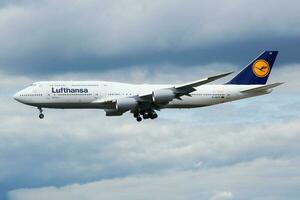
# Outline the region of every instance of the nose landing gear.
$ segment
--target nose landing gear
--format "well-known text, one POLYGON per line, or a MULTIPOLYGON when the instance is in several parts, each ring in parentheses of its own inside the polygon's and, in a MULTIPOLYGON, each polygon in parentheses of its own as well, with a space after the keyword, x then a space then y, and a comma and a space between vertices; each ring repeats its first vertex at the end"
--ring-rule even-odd
POLYGON ((142 121, 142 118, 139 113, 134 113, 134 119, 135 117, 138 122, 142 121))
POLYGON ((42 119, 44 118, 44 114, 42 113, 43 111, 41 107, 38 107, 40 114, 39 113, 39 118, 42 119))

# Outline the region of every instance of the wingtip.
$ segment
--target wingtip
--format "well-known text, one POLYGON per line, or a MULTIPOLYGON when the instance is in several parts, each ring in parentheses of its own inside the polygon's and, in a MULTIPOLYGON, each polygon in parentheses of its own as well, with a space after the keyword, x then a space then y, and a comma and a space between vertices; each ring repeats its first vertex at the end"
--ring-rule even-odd
POLYGON ((222 75, 226 76, 234 73, 234 71, 229 72, 225 73, 222 75))
POLYGON ((278 83, 273 83, 268 85, 273 85, 275 87, 279 86, 285 83, 286 82, 276 82, 278 83))
POLYGON ((233 73, 233 71, 231 72, 229 72, 217 75, 213 77, 210 78, 218 78, 216 79, 222 78, 229 75, 233 73))
POLYGON ((284 82, 280 82, 279 81, 278 86, 286 83, 284 82))

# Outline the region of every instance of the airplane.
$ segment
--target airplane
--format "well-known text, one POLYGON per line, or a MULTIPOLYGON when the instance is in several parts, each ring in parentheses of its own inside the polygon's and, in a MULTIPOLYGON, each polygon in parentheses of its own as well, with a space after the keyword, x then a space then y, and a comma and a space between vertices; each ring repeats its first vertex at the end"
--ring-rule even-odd
POLYGON ((120 116, 124 113, 130 111, 139 123, 143 119, 153 119, 158 118, 157 111, 167 108, 194 108, 214 105, 218 104, 271 93, 273 87, 274 88, 284 83, 282 82, 266 84, 268 78, 278 53, 278 51, 264 51, 244 68, 234 77, 229 81, 223 84, 213 85, 206 84, 224 77, 234 72, 220 74, 184 84, 170 84, 166 85, 158 84, 135 84, 101 81, 46 81, 34 82, 29 86, 13 95, 15 100, 24 104, 39 108, 39 118, 44 119, 43 108, 72 109, 104 109, 106 116, 120 116))

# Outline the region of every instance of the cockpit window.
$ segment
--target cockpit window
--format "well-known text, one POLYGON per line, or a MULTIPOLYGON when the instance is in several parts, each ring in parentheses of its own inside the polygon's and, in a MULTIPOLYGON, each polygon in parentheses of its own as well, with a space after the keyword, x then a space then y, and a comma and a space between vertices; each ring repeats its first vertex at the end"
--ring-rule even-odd
POLYGON ((34 84, 30 84, 30 86, 37 86, 37 84, 33 83, 34 84))

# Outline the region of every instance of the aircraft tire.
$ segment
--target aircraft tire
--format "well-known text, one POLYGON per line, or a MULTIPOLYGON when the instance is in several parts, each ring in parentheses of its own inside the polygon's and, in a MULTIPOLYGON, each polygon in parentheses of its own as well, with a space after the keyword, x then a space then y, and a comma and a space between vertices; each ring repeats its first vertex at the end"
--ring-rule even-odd
POLYGON ((155 113, 153 114, 152 114, 150 118, 153 119, 155 119, 159 116, 155 113))
POLYGON ((143 118, 146 119, 150 118, 150 114, 147 114, 147 113, 143 115, 143 118))
POLYGON ((142 121, 142 119, 139 115, 136 119, 138 122, 142 121))

